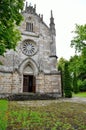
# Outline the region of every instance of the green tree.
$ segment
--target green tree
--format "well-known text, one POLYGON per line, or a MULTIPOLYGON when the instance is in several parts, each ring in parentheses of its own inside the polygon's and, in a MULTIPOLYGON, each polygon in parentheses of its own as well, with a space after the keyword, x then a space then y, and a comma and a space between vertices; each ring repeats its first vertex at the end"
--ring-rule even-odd
POLYGON ((86 49, 84 48, 80 56, 80 60, 81 58, 80 62, 79 73, 78 77, 79 81, 79 85, 80 91, 86 91, 86 49))
POLYGON ((69 61, 69 70, 71 77, 72 81, 71 79, 71 84, 73 92, 78 93, 79 89, 79 88, 77 84, 78 76, 80 72, 79 73, 80 61, 80 56, 74 55, 76 56, 71 57, 69 61))
POLYGON ((58 69, 61 73, 61 83, 62 93, 62 97, 64 97, 64 69, 65 63, 67 60, 62 57, 59 59, 58 65, 58 69))
POLYGON ((23 0, 0 0, 0 55, 3 55, 5 51, 6 53, 7 49, 13 49, 15 50, 17 43, 20 39, 21 37, 20 33, 17 28, 17 25, 18 27, 23 18, 21 12, 23 8, 24 2, 23 0))
POLYGON ((72 31, 75 33, 75 36, 71 42, 71 46, 74 47, 75 47, 76 52, 80 52, 79 55, 79 59, 76 67, 77 81, 79 87, 81 91, 86 91, 86 24, 84 25, 76 25, 75 30, 76 31, 72 31))
POLYGON ((79 92, 79 88, 77 84, 77 79, 76 72, 74 72, 73 83, 73 91, 74 93, 78 93, 79 92))
POLYGON ((72 97, 72 92, 71 83, 71 79, 70 74, 68 68, 68 62, 66 62, 64 68, 64 89, 65 97, 70 98, 72 97))
POLYGON ((72 81, 71 84, 72 82, 72 87, 74 91, 78 91, 78 90, 82 91, 86 91, 86 80, 85 82, 86 78, 86 49, 83 49, 81 54, 78 56, 76 55, 70 58, 69 63, 69 69, 72 80, 72 81), (77 86, 75 86, 75 82, 77 78, 77 86))
POLYGON ((58 70, 60 70, 64 71, 64 67, 65 63, 67 60, 62 57, 61 57, 58 62, 58 70))
POLYGON ((80 56, 76 55, 72 56, 69 60, 69 69, 70 73, 72 73, 76 72, 76 74, 77 76, 79 72, 80 62, 79 64, 80 60, 80 56))
POLYGON ((84 25, 77 25, 76 23, 75 29, 76 30, 72 32, 75 33, 75 37, 74 37, 72 41, 71 39, 71 47, 75 47, 75 50, 79 52, 83 52, 82 51, 84 47, 86 50, 86 24, 84 25))

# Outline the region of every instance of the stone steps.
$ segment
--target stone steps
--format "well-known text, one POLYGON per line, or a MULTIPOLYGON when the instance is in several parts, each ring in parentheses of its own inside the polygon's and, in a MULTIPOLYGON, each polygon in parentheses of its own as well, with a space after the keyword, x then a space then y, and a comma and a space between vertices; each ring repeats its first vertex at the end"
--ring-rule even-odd
POLYGON ((51 100, 59 98, 59 95, 56 97, 49 93, 47 94, 31 93, 21 93, 17 94, 10 94, 7 98, 8 100, 13 101, 18 101, 31 100, 51 100))

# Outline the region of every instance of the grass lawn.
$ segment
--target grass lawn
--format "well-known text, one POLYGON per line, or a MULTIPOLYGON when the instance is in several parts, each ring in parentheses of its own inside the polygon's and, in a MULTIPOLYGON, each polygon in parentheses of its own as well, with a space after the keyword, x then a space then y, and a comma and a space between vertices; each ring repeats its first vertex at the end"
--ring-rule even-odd
POLYGON ((8 111, 7 113, 8 107, 8 101, 4 100, 0 100, 0 130, 6 130, 7 124, 7 119, 8 121, 7 115, 8 111))
POLYGON ((80 92, 76 94, 73 94, 74 97, 86 97, 86 92, 80 92))
POLYGON ((42 101, 44 100, 38 101, 32 101, 16 102, 12 101, 0 100, 0 130, 86 130, 86 104, 77 103, 69 102, 64 102, 60 100, 46 101, 48 100, 42 101), (32 105, 29 104, 32 103, 32 105), (38 105, 39 104, 41 105, 38 105))
POLYGON ((42 101, 38 101, 42 105, 37 105, 37 101, 33 101, 17 102, 12 101, 9 102, 9 106, 8 113, 9 113, 8 120, 8 126, 6 130, 86 130, 86 104, 75 103, 71 102, 65 102, 57 100, 55 101, 51 101, 52 102, 48 103, 50 101, 45 101, 41 100, 42 101), (28 104, 30 103, 34 104, 32 105, 28 104))

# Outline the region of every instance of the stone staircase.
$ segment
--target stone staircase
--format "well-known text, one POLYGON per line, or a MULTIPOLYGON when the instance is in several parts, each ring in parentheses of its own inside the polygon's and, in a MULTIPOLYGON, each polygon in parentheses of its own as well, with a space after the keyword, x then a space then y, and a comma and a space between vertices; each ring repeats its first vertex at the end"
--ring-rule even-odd
POLYGON ((18 101, 31 100, 52 100, 56 99, 60 97, 59 94, 56 96, 51 93, 44 94, 34 93, 21 93, 17 94, 11 94, 5 98, 8 99, 10 101, 18 101))

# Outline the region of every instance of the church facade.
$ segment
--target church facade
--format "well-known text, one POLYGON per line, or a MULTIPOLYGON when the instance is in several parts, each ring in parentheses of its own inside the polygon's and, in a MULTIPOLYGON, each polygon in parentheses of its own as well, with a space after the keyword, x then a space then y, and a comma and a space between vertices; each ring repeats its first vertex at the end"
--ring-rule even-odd
POLYGON ((50 93, 55 94, 61 96, 61 76, 57 69, 56 64, 57 64, 56 47, 56 42, 55 37, 56 39, 56 33, 53 15, 51 10, 50 26, 48 27, 43 20, 43 15, 37 14, 36 11, 36 5, 34 5, 34 7, 30 5, 28 7, 27 3, 25 9, 22 13, 24 17, 24 19, 22 22, 20 27, 19 28, 20 31, 22 36, 21 40, 16 48, 16 51, 10 50, 6 53, 4 57, 2 56, 0 56, 0 62, 2 63, 0 66, 0 93, 1 95, 5 94, 26 93, 50 93))

